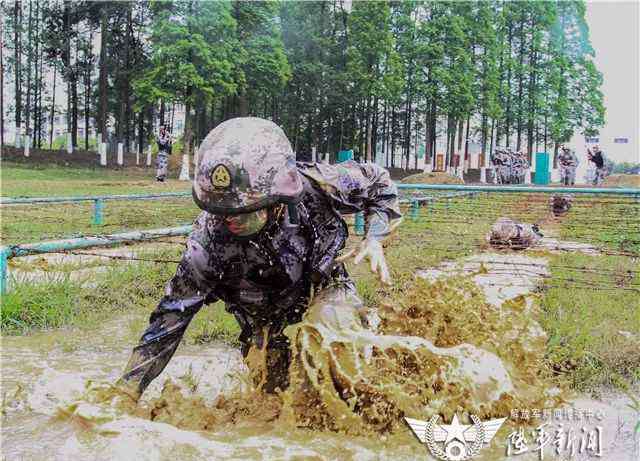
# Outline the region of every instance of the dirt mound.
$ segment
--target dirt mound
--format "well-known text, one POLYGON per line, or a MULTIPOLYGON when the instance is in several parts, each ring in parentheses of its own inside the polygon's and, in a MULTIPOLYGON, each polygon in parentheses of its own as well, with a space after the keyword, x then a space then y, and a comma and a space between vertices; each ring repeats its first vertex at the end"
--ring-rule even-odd
POLYGON ((457 177, 446 173, 440 172, 433 172, 431 173, 420 173, 409 176, 401 180, 402 183, 415 184, 464 184, 464 181, 457 177))
POLYGON ((618 174, 620 175, 612 175, 605 178, 603 184, 604 186, 615 187, 640 187, 640 175, 618 174))

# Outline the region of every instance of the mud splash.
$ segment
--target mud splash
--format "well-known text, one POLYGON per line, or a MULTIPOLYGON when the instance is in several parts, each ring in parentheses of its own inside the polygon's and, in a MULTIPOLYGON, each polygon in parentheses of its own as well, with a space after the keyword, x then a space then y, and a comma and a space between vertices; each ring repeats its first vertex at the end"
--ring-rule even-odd
POLYGON ((467 278, 458 278, 432 283, 418 278, 406 291, 407 295, 400 302, 385 305, 380 313, 383 318, 379 334, 364 329, 352 311, 344 308, 345 300, 337 296, 315 306, 324 306, 324 310, 310 310, 302 323, 289 327, 287 333, 294 345, 295 360, 290 372, 291 387, 284 396, 286 416, 297 425, 356 434, 390 432, 402 425, 402 416, 422 417, 438 413, 448 420, 457 412, 468 412, 484 418, 505 416, 514 407, 554 407, 561 399, 544 392, 550 386, 543 378, 544 339, 526 320, 523 298, 510 303, 501 314, 485 300, 481 289, 467 278))
MULTIPOLYGON (((285 332, 291 341, 293 352, 289 389, 276 395, 262 394, 254 384, 266 363, 260 358, 264 351, 254 350, 248 355, 249 374, 242 385, 219 396, 210 403, 183 383, 167 381, 159 396, 137 405, 114 387, 89 388, 82 400, 94 404, 109 403, 111 410, 156 422, 167 423, 184 430, 210 430, 214 428, 273 423, 280 427, 303 428, 360 436, 391 433, 404 426, 403 416, 420 417, 439 414, 449 421, 455 413, 469 412, 483 419, 507 416, 513 407, 549 408, 557 406, 561 401, 556 392, 544 391, 552 386, 544 379, 545 369, 541 359, 544 355, 545 338, 531 317, 531 306, 522 296, 503 304, 500 311, 487 301, 481 288, 466 276, 431 282, 418 277, 398 302, 385 304, 380 311, 382 322, 377 333, 364 328, 348 292, 338 291, 326 293, 315 300, 301 323, 288 327, 285 332)), ((68 417, 99 422, 101 418, 85 406, 73 403, 64 412, 68 417)))

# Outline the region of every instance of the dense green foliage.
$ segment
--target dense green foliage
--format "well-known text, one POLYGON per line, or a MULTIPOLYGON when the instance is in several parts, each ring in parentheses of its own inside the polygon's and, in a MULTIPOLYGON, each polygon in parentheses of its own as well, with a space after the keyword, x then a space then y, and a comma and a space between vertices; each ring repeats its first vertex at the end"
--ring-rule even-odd
POLYGON ((432 157, 437 142, 446 149, 448 163, 453 164, 453 153, 468 153, 463 140, 476 139, 487 153, 499 144, 530 152, 541 147, 555 149, 575 133, 595 135, 604 121, 600 73, 594 65, 583 1, 380 2, 308 1, 303 2, 181 1, 115 2, 44 0, 5 2, 7 55, 4 80, 19 93, 8 109, 41 144, 42 119, 55 103, 46 97, 52 88, 42 80, 55 68, 67 84, 69 128, 77 145, 78 115, 96 120, 100 133, 107 131, 126 145, 135 138, 142 146, 158 123, 173 123, 175 105, 186 108, 185 147, 188 152, 215 125, 235 115, 254 115, 272 119, 283 126, 302 158, 314 151, 325 153, 354 148, 357 157, 371 159, 381 154, 390 166, 407 167, 408 158, 418 150, 432 157))

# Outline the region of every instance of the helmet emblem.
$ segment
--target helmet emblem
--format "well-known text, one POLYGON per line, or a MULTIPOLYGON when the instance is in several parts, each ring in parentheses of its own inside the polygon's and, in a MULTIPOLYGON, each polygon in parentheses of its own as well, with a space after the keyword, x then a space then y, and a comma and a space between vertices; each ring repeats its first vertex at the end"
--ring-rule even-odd
POLYGON ((231 182, 231 177, 230 173, 228 169, 225 165, 219 164, 213 170, 211 174, 211 181, 214 187, 219 188, 226 188, 230 186, 231 182))

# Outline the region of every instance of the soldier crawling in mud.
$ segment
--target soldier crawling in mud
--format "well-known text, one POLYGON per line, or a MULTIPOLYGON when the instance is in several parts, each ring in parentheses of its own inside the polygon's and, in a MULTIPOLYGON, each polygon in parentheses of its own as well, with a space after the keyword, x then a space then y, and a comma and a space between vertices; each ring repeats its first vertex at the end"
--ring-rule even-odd
POLYGON ((575 179, 576 169, 579 163, 578 159, 574 152, 566 146, 562 146, 558 157, 558 161, 560 168, 561 183, 566 186, 573 186, 575 183, 575 179))
POLYGON ((487 236, 487 240, 492 246, 503 249, 524 249, 536 244, 543 236, 536 224, 531 225, 523 223, 519 223, 511 219, 502 217, 498 219, 487 236))
POLYGON ((135 348, 117 387, 136 400, 167 365, 194 315, 206 304, 222 299, 241 327, 242 354, 246 357, 251 347, 266 349, 266 378, 262 384, 266 392, 287 388, 290 357, 288 339, 282 332, 287 325, 300 322, 311 300, 320 293, 339 292, 348 294, 349 308, 357 311, 364 325, 374 322, 375 316, 367 314, 339 257, 348 236, 347 226, 340 213, 365 212, 366 235, 355 258, 356 264, 367 257, 383 282, 389 283, 389 275, 383 252, 382 241, 400 221, 397 190, 387 171, 374 164, 358 164, 352 161, 331 165, 296 162, 290 143, 282 130, 272 122, 257 118, 237 118, 222 123, 208 134, 199 150, 200 163, 194 180, 193 199, 202 210, 188 239, 185 252, 174 276, 167 284, 165 294, 151 315, 149 326, 135 348))
POLYGON ((562 216, 568 213, 571 208, 572 204, 573 197, 570 195, 554 195, 550 200, 550 206, 552 211, 555 216, 562 216))

